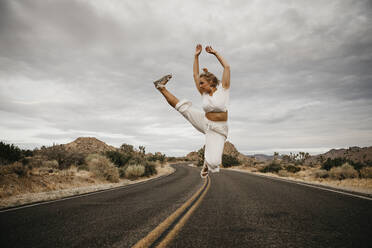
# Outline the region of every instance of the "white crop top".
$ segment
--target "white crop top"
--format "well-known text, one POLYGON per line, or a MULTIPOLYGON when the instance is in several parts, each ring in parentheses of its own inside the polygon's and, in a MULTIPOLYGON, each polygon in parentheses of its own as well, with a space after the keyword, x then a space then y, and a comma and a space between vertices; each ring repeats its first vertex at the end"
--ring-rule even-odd
POLYGON ((223 88, 222 83, 219 83, 219 85, 217 85, 217 89, 211 97, 208 93, 203 93, 202 96, 202 106, 205 112, 226 112, 227 110, 227 106, 229 102, 229 90, 230 88, 227 89, 223 88))

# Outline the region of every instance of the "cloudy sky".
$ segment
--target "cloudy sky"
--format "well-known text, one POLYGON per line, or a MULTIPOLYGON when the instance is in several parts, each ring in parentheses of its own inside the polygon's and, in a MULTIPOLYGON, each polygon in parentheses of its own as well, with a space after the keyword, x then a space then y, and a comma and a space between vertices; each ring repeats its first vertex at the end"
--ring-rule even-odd
POLYGON ((160 151, 170 156, 181 156, 200 148, 204 142, 204 137, 190 125, 182 115, 173 109, 151 83, 168 72, 174 74, 167 88, 178 97, 191 100, 194 106, 201 107, 201 98, 194 85, 192 74, 193 57, 196 44, 201 43, 203 47, 199 65, 207 68, 221 78, 223 69, 215 57, 205 52, 204 47, 211 44, 231 65, 231 88, 229 110, 229 140, 244 154, 306 151, 312 154, 324 152, 329 149, 372 145, 372 1, 356 0, 320 1, 267 1, 263 0, 221 1, 108 1, 66 0, 62 1, 30 0, 0 0, 0 140, 27 148, 70 142, 81 136, 93 136, 118 148, 122 143, 146 146, 146 152, 160 151))

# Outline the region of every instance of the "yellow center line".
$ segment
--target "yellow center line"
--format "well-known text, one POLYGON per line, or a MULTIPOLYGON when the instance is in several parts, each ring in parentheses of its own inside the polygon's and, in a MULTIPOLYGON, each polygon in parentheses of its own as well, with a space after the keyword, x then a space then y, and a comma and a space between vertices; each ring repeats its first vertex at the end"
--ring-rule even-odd
POLYGON ((204 197, 210 186, 210 180, 209 176, 203 185, 190 199, 181 206, 154 229, 145 237, 136 243, 132 248, 145 248, 150 247, 153 243, 157 241, 160 236, 184 213, 180 220, 179 220, 160 242, 156 247, 166 247, 167 244, 174 239, 175 236, 200 203, 204 197), (188 211, 184 214, 185 209, 188 211), (196 201, 194 200, 199 197, 196 201), (187 210, 188 206, 190 208, 187 210))

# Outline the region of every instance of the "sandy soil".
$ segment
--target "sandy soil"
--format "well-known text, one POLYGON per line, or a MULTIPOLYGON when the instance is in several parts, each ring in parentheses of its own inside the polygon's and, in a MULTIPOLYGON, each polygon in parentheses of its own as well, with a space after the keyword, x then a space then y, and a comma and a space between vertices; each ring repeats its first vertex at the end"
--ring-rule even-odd
POLYGON ((12 207, 36 202, 53 200, 75 195, 123 186, 149 180, 154 178, 173 173, 174 169, 167 163, 162 166, 156 166, 158 173, 150 177, 140 178, 136 180, 120 179, 119 183, 110 183, 94 178, 89 171, 82 170, 78 171, 74 168, 63 172, 63 174, 43 173, 39 171, 30 177, 24 179, 20 182, 16 175, 0 179, 0 208, 12 207))

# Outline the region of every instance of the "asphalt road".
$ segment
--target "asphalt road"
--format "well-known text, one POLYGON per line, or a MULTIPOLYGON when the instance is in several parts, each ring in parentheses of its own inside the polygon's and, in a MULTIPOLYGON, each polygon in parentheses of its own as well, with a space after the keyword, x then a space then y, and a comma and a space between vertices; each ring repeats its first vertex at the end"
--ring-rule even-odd
MULTIPOLYGON (((201 202, 171 243, 169 247, 372 247, 372 201, 351 196, 295 184, 222 169, 221 173, 211 174, 209 189, 201 202)), ((175 173, 161 179, 112 191, 5 212, 0 212, 0 247, 130 247, 145 236, 193 195, 204 183, 199 174, 199 169, 177 164, 175 173)))

